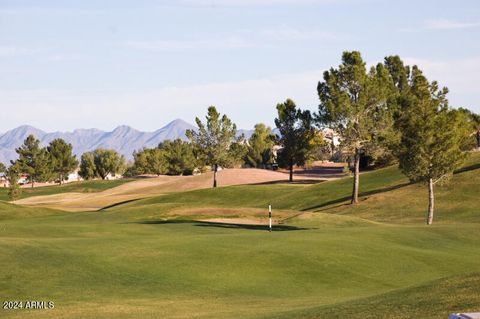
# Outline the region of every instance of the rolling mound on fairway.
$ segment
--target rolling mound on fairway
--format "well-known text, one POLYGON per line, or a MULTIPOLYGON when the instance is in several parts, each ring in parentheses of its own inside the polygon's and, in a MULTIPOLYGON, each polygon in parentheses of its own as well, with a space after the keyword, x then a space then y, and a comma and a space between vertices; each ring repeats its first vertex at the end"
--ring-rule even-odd
MULTIPOLYGON (((136 199, 154 196, 173 192, 177 192, 189 190, 211 188, 213 175, 212 172, 195 176, 162 176, 129 181, 118 186, 106 189, 100 192, 76 192, 75 189, 68 185, 62 187, 54 186, 42 188, 43 193, 38 196, 32 196, 16 201, 16 204, 22 205, 46 207, 71 211, 91 211, 96 210, 122 202, 127 202, 136 199), (72 188, 72 192, 67 190, 72 188)), ((225 169, 218 173, 218 183, 219 187, 226 186, 248 184, 264 184, 280 182, 284 182, 288 180, 288 174, 274 171, 257 169, 225 169)), ((296 180, 303 183, 307 182, 312 183, 328 179, 329 178, 322 175, 304 176, 296 180)), ((104 184, 110 181, 94 181, 89 183, 95 183, 104 184)))
MULTIPOLYGON (((369 172, 363 173, 360 182, 360 203, 355 206, 349 205, 352 179, 350 177, 303 187, 287 184, 261 185, 242 185, 215 189, 211 188, 167 194, 117 206, 106 210, 112 213, 131 214, 140 218, 141 212, 152 213, 156 216, 173 207, 177 208, 224 207, 234 208, 243 207, 256 208, 265 210, 269 204, 273 204, 274 210, 288 210, 302 212, 318 212, 356 217, 374 222, 409 224, 423 224, 428 199, 426 186, 421 184, 411 184, 408 179, 394 166, 369 172)), ((480 184, 480 153, 474 153, 466 164, 454 174, 449 184, 435 186, 436 199, 435 222, 480 222, 480 215, 478 203, 478 195, 480 184)))
POLYGON ((4 300, 54 300, 55 310, 5 311, 8 318, 235 318, 372 318, 405 319, 416 317, 431 319, 446 318, 450 312, 479 311, 480 227, 478 196, 480 192, 480 153, 473 155, 465 167, 454 174, 449 184, 436 187, 436 211, 433 225, 426 227, 424 219, 427 197, 425 186, 412 184, 394 167, 364 173, 361 178, 361 202, 355 208, 347 204, 352 180, 348 178, 305 186, 282 184, 241 185, 211 189, 185 190, 114 205, 99 211, 78 214, 56 213, 52 210, 0 203, 0 208, 23 217, 0 220, 0 268, 0 297, 4 300), (271 234, 265 227, 267 204, 273 204, 276 223, 271 234), (45 214, 34 217, 30 214, 41 209, 45 214))

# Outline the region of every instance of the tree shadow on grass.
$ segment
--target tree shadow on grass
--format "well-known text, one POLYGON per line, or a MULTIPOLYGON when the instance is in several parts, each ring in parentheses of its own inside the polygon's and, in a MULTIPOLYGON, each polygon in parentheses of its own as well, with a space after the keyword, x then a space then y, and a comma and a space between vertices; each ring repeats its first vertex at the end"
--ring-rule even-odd
POLYGON ((454 174, 456 174, 461 173, 478 169, 480 169, 480 163, 479 163, 468 166, 464 167, 463 167, 455 171, 454 174))
POLYGON ((125 204, 137 201, 145 198, 134 198, 136 199, 132 199, 119 202, 103 207, 97 210, 98 211, 103 211, 108 209, 111 208, 125 204))
MULTIPOLYGON (((219 228, 240 229, 253 230, 268 231, 268 225, 248 224, 229 223, 219 222, 198 221, 192 220, 145 220, 132 223, 154 225, 173 224, 191 224, 197 227, 215 227, 219 228)), ((272 231, 296 231, 309 230, 313 228, 306 228, 287 225, 272 225, 272 231)))
POLYGON ((288 179, 284 179, 286 180, 281 180, 262 182, 250 184, 248 185, 270 185, 281 184, 296 185, 294 184, 303 185, 307 185, 318 184, 327 180, 321 180, 303 179, 299 179, 295 180, 295 178, 292 183, 291 181, 290 183, 288 179))
MULTIPOLYGON (((309 211, 313 210, 315 212, 323 211, 331 208, 335 208, 347 205, 349 205, 345 202, 351 200, 351 195, 325 202, 321 204, 302 209, 301 211, 309 211), (328 207, 336 204, 340 204, 332 207, 328 207)), ((365 200, 369 196, 381 193, 383 193, 398 189, 413 184, 412 182, 407 182, 400 184, 382 188, 359 193, 360 200, 365 200)), ((454 174, 458 174, 461 173, 475 170, 480 169, 480 163, 469 165, 470 166, 463 167, 455 171, 454 174)))
MULTIPOLYGON (((321 204, 301 209, 301 211, 313 211, 317 212, 322 210, 319 208, 324 208, 332 205, 341 204, 334 207, 339 207, 345 205, 345 202, 350 200, 351 196, 349 195, 329 201, 321 203, 321 204)), ((359 193, 360 200, 365 199, 365 197, 381 193, 383 193, 398 189, 413 184, 410 182, 406 182, 399 184, 390 186, 359 193)))

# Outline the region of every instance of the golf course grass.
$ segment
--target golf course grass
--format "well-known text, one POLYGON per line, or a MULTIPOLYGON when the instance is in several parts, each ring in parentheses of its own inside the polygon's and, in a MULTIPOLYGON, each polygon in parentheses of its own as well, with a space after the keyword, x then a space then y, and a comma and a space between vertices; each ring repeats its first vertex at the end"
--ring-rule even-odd
MULTIPOLYGON (((69 183, 61 185, 57 185, 47 186, 32 188, 22 188, 21 198, 26 198, 34 196, 41 196, 65 193, 73 192, 82 193, 87 193, 98 192, 122 185, 123 184, 131 181, 134 179, 119 179, 115 180, 104 180, 82 181, 69 183)), ((8 189, 0 186, 0 201, 8 201, 8 189)))
POLYGON ((26 207, 0 202, 0 268, 0 296, 2 300, 32 300, 53 301, 56 308, 47 310, 0 310, 0 318, 415 318, 447 318, 451 312, 480 311, 480 153, 471 155, 468 163, 453 176, 449 184, 436 187, 436 208, 433 226, 425 226, 427 191, 424 185, 411 184, 394 166, 362 174, 360 182, 361 201, 355 208, 347 204, 351 188, 351 178, 310 185, 281 184, 236 186, 181 192, 132 201, 95 212, 67 212, 45 208, 26 207), (265 226, 208 222, 210 218, 252 218, 266 223, 266 207, 273 205, 273 216, 281 220, 270 233, 265 226))

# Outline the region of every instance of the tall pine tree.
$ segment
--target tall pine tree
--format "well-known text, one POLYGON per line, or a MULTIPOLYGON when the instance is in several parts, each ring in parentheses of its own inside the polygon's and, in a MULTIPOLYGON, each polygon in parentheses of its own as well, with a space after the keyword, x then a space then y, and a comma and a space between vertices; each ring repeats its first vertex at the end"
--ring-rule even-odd
POLYGON ((414 66, 412 70, 410 95, 403 106, 402 114, 398 120, 398 125, 401 132, 401 141, 398 155, 401 169, 411 181, 427 183, 428 191, 427 225, 432 224, 434 211, 434 186, 437 182, 444 181, 458 168, 466 157, 466 153, 461 151, 461 147, 469 133, 464 127, 462 114, 457 110, 449 109, 446 96, 448 92, 447 88, 439 89, 438 84, 434 82, 430 83, 418 68, 414 66))
POLYGON ((45 148, 40 148, 40 141, 33 136, 34 135, 29 135, 25 140, 22 146, 16 149, 16 151, 19 157, 13 164, 17 165, 20 170, 24 173, 28 174, 28 178, 30 182, 32 187, 34 187, 35 182, 48 180, 50 173, 49 160, 47 152, 45 148))
POLYGON ((217 187, 217 175, 218 167, 223 167, 230 166, 235 155, 230 145, 239 141, 236 137, 236 125, 225 115, 221 116, 214 106, 209 106, 205 125, 197 116, 196 123, 198 127, 198 131, 194 130, 187 130, 186 133, 194 148, 194 152, 198 154, 199 160, 202 158, 206 164, 213 167, 213 187, 217 187))
POLYGON ((274 158, 273 152, 273 148, 275 144, 276 138, 272 132, 271 128, 262 123, 260 123, 255 125, 254 131, 248 141, 248 145, 247 152, 245 157, 245 161, 249 166, 257 168, 265 168, 269 165, 273 164, 274 158))
POLYGON ((165 152, 164 154, 167 165, 167 173, 173 175, 188 175, 192 174, 196 166, 196 160, 193 153, 193 149, 191 144, 180 139, 176 139, 172 141, 168 139, 158 146, 165 152))
POLYGON ((76 158, 72 153, 72 145, 66 142, 62 139, 53 139, 47 147, 47 151, 49 156, 50 161, 50 165, 52 172, 59 180, 59 185, 61 185, 66 176, 77 168, 78 162, 76 158))
POLYGON ((277 104, 277 110, 278 116, 275 120, 275 124, 279 130, 280 134, 278 141, 282 148, 278 155, 278 160, 281 166, 289 168, 289 181, 293 182, 293 165, 304 165, 312 147, 311 141, 314 137, 315 131, 312 125, 312 114, 307 110, 303 111, 297 108, 293 100, 288 99, 283 103, 277 104))
POLYGON ((387 101, 393 88, 388 72, 382 64, 372 67, 368 73, 364 62, 359 51, 343 52, 342 62, 338 68, 324 72, 324 81, 319 82, 317 89, 320 100, 319 111, 317 119, 320 125, 334 129, 341 136, 341 146, 353 158, 354 168, 353 191, 352 189, 351 204, 358 203, 360 155, 366 153, 368 149, 378 147, 383 134, 392 123, 391 116, 387 101))
POLYGON ((18 165, 12 164, 8 169, 6 172, 6 176, 9 186, 9 188, 8 195, 11 201, 15 201, 16 200, 20 197, 21 193, 21 189, 18 183, 19 182, 20 172, 18 165))

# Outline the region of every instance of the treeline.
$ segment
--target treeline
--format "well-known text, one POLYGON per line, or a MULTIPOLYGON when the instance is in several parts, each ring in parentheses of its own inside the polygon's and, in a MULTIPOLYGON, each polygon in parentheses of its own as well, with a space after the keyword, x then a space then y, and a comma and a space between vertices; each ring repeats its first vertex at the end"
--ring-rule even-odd
POLYGON ((17 161, 11 161, 11 165, 7 170, 4 164, 0 164, 0 173, 5 173, 6 178, 10 185, 9 195, 12 200, 17 199, 20 194, 20 189, 18 183, 21 173, 26 174, 29 181, 33 188, 36 182, 41 182, 58 181, 60 185, 65 180, 66 176, 78 166, 78 161, 72 153, 72 145, 67 143, 62 139, 55 139, 51 141, 47 147, 40 147, 40 141, 30 134, 21 146, 16 149, 18 156, 17 161))
MULTIPOLYGON (((76 158, 72 153, 72 145, 67 143, 62 139, 55 139, 50 142, 48 146, 44 147, 40 147, 40 141, 30 134, 20 147, 15 150, 18 155, 18 160, 11 161, 9 169, 5 171, 7 172, 7 178, 22 173, 28 175, 28 180, 34 188, 35 182, 43 182, 56 181, 61 184, 72 170, 77 169, 78 163, 76 158)), ((16 176, 18 181, 19 176, 16 176)))
POLYGON ((73 172, 80 166, 78 173, 80 177, 86 180, 96 178, 106 179, 108 175, 122 174, 126 167, 124 155, 120 156, 115 150, 98 149, 92 152, 83 153, 80 164, 72 150, 73 146, 62 139, 54 139, 45 147, 40 147, 40 141, 30 134, 20 147, 15 150, 18 155, 18 159, 11 162, 8 170, 4 164, 0 163, 0 173, 5 173, 5 175, 10 187, 9 193, 12 200, 17 199, 20 194, 19 182, 21 174, 25 174, 28 182, 34 187, 35 183, 56 182, 60 185, 68 178, 69 174, 73 172))
MULTIPOLYGON (((189 175, 197 171, 213 170, 213 187, 217 186, 216 174, 219 167, 239 167, 272 168, 275 164, 290 171, 289 181, 293 180, 293 166, 303 166, 311 161, 329 159, 348 161, 351 165, 353 174, 351 204, 357 203, 360 185, 360 168, 398 163, 401 170, 412 181, 428 184, 429 202, 427 224, 433 221, 434 185, 447 180, 462 163, 470 150, 480 146, 480 116, 464 108, 450 108, 447 97, 448 89, 440 87, 436 81, 429 81, 417 66, 408 66, 397 56, 389 56, 369 69, 358 51, 343 52, 340 65, 325 71, 317 87, 319 102, 318 111, 313 113, 307 110, 302 110, 290 99, 276 105, 277 115, 274 122, 280 134, 276 135, 264 124, 257 124, 253 133, 249 139, 237 135, 236 125, 225 115, 221 115, 214 106, 209 106, 205 122, 196 117, 197 129, 186 131, 188 141, 176 140, 163 142, 155 148, 145 148, 134 153, 134 163, 126 164, 124 158, 114 151, 101 149, 82 154, 79 173, 84 179, 105 178, 110 174, 123 174, 130 176, 145 174, 189 175), (327 129, 331 130, 329 138, 323 134, 327 129), (334 143, 337 135, 339 143, 334 143)), ((65 176, 79 165, 72 153, 72 146, 61 140, 54 140, 45 148, 39 148, 39 142, 33 136, 29 136, 22 147, 17 150, 19 157, 8 170, 0 165, 12 182, 17 177, 18 172, 27 173, 32 183, 55 179, 61 183, 65 176)))
POLYGON ((277 105, 277 116, 275 123, 280 135, 273 138, 266 127, 257 124, 254 136, 246 143, 236 136, 236 127, 226 115, 221 116, 213 106, 209 107, 205 125, 200 119, 196 118, 198 130, 186 132, 193 147, 206 164, 213 167, 214 175, 213 187, 217 185, 216 177, 217 167, 231 165, 232 160, 240 158, 254 167, 263 167, 272 161, 273 145, 278 144, 281 148, 276 155, 278 164, 290 170, 290 182, 293 178, 293 165, 303 165, 312 158, 325 158, 326 153, 333 154, 333 143, 327 143, 318 131, 329 127, 340 137, 337 153, 353 165, 352 205, 358 202, 361 163, 386 165, 397 162, 403 173, 413 182, 423 182, 428 186, 429 202, 427 218, 427 225, 433 222, 434 185, 439 182, 445 182, 464 161, 469 151, 479 144, 480 116, 464 108, 453 109, 449 106, 447 97, 448 89, 440 87, 436 81, 430 82, 418 67, 405 65, 399 56, 390 56, 368 69, 359 51, 343 52, 341 65, 324 72, 323 79, 318 82, 317 93, 320 101, 317 113, 299 109, 291 99, 277 105))
POLYGON ((193 174, 195 169, 199 168, 200 164, 195 155, 195 153, 191 144, 180 139, 174 140, 167 140, 159 144, 158 148, 145 148, 139 151, 133 153, 134 162, 133 165, 129 166, 125 174, 127 176, 132 176, 144 174, 165 175, 189 175, 193 174))

